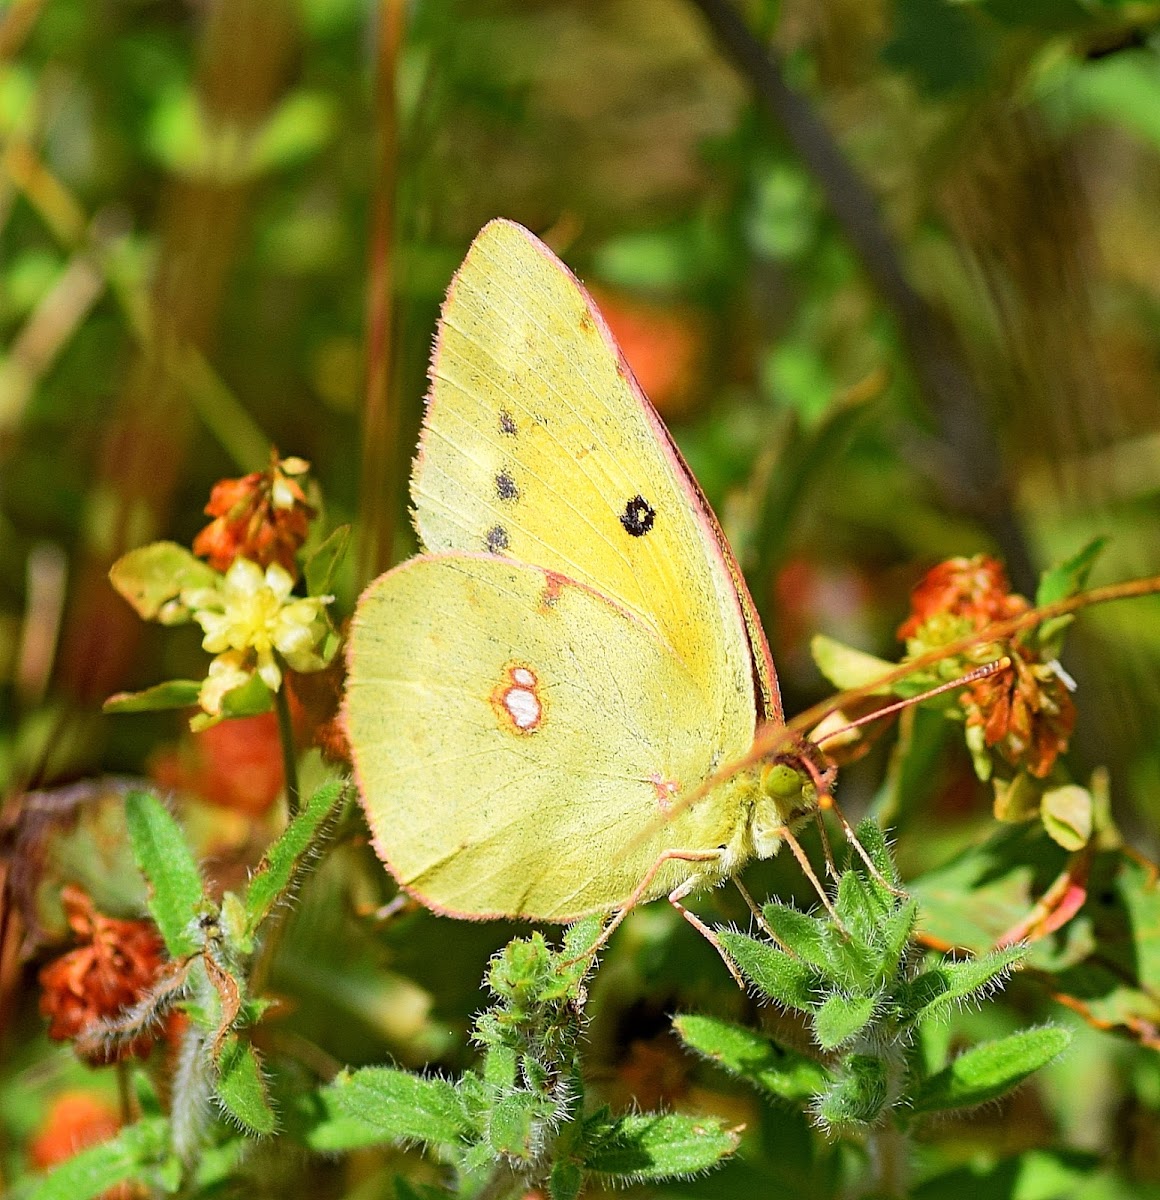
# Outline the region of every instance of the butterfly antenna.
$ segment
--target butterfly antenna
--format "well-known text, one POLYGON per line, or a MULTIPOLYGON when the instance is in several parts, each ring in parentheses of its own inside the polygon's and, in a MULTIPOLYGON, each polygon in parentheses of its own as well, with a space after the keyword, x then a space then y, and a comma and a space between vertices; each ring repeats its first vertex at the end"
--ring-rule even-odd
POLYGON ((1010 656, 1005 655, 1000 658, 977 668, 960 677, 932 688, 915 696, 902 699, 884 707, 875 710, 832 731, 826 731, 822 739, 823 743, 842 736, 849 732, 939 695, 968 685, 1010 668, 1012 664, 1010 656))

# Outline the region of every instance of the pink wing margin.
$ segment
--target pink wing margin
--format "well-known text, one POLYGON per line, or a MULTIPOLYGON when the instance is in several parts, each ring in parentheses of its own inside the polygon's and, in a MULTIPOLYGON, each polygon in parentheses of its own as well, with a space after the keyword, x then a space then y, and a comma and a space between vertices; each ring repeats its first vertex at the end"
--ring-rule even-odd
POLYGON ((766 723, 784 725, 784 715, 776 673, 770 649, 741 569, 711 506, 660 416, 640 386, 596 303, 579 279, 542 240, 518 223, 499 219, 496 223, 512 225, 530 242, 537 251, 566 272, 580 292, 590 313, 606 344, 617 361, 619 371, 640 404, 660 444, 698 515, 702 527, 728 572, 742 617, 751 659, 758 727, 766 723))

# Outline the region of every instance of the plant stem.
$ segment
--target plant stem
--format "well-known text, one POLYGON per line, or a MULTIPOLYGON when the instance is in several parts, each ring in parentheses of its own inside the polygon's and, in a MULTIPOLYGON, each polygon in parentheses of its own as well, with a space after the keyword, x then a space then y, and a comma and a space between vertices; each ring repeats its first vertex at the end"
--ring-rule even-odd
POLYGON ((300 797, 292 722, 285 679, 283 684, 275 693, 275 707, 277 712, 289 819, 293 820, 299 809, 300 797))

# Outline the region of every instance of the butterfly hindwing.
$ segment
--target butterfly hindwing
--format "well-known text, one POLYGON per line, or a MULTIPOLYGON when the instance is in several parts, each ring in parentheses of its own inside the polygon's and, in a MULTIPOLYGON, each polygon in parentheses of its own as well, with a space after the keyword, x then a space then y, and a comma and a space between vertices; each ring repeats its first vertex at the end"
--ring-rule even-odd
MULTIPOLYGON (((716 747, 704 737, 706 696, 687 668, 646 625, 592 589, 539 568, 490 555, 422 555, 385 574, 364 593, 351 632, 345 720, 376 848, 402 883, 430 906, 456 915, 520 915, 561 920, 625 903, 662 849, 713 848, 733 838, 744 817, 735 804, 703 803, 668 823, 659 821, 671 799, 708 773, 716 747)), ((675 862, 659 876, 649 896, 668 890, 698 868, 675 862)))

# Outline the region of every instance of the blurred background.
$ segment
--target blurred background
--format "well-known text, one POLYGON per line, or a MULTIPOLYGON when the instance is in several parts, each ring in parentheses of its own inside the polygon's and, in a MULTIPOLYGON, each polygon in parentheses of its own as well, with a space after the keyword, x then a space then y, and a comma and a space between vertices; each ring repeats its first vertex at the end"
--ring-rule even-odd
MULTIPOLYGON (((0 785, 6 792, 116 772, 199 790, 219 811, 203 820, 222 836, 222 777, 247 780, 230 813, 260 810, 270 789, 269 762, 253 746, 197 750, 178 715, 100 717, 105 695, 205 671, 198 632, 145 626, 106 583, 107 568, 125 550, 163 536, 189 544, 214 481, 264 467, 270 444, 312 462, 329 524, 356 523, 335 612, 344 617, 369 577, 415 550, 405 498, 439 300, 475 231, 494 215, 517 219, 544 237, 587 282, 721 518, 765 620, 790 714, 827 692, 807 649, 816 631, 893 658, 910 586, 935 560, 985 551, 1005 559, 1016 589, 1033 595, 1037 573, 1100 535, 1109 539, 1093 584, 1160 571, 1160 4, 1113 0, 475 0, 12 0, 0 6, 0 785)), ((1160 605, 1148 599, 1086 612, 1070 637, 1066 667, 1079 683, 1074 775, 1108 766, 1113 807, 1130 843, 1151 856, 1160 848, 1160 605)), ((363 1021, 410 1061, 445 1052, 477 998, 475 965, 453 984, 407 966, 414 944, 393 960, 394 1001, 363 997, 363 1021), (431 991, 450 1027, 431 1025, 431 991)), ((991 818, 965 756, 915 795, 911 843, 929 856, 950 830, 991 818)), ((872 800, 882 754, 851 771, 844 795, 853 808, 872 800)), ((451 931, 479 962, 506 932, 451 931)), ((655 1083, 671 1065, 642 1051, 632 1068, 655 1083)), ((381 1044, 350 1035, 339 1057, 381 1056, 381 1044)), ((631 1020, 658 1023, 666 1000, 652 997, 631 1020)))

